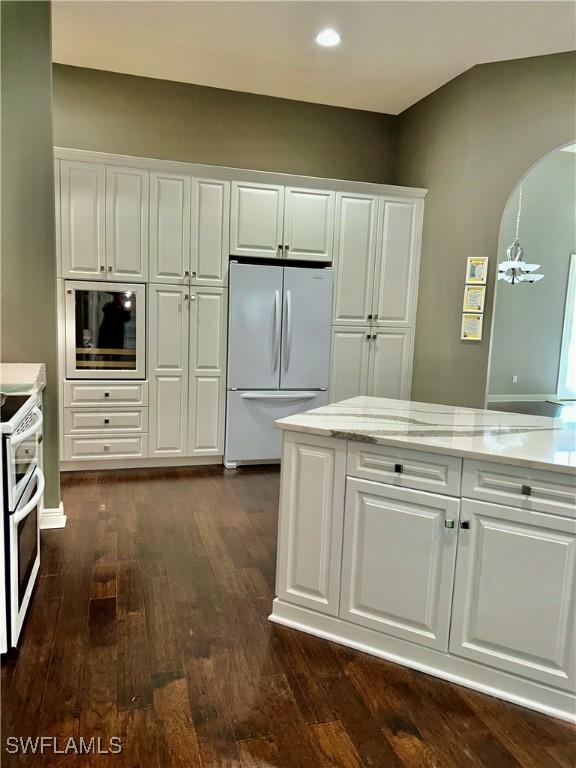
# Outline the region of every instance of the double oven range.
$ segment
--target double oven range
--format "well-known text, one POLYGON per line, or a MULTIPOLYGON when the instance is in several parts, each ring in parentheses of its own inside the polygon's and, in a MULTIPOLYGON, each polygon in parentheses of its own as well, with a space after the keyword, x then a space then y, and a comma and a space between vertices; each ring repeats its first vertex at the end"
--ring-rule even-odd
POLYGON ((40 562, 40 545, 39 526, 43 503, 44 479, 42 468, 42 407, 40 394, 24 395, 0 395, 2 455, 2 516, 0 557, 4 580, 4 589, 0 591, 0 652, 4 652, 17 645, 38 573, 40 562))

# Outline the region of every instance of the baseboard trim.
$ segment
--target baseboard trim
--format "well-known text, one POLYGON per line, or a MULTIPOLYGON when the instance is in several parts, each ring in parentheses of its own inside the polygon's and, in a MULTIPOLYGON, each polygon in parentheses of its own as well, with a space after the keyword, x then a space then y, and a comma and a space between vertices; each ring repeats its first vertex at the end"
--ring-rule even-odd
POLYGON ((216 455, 195 456, 179 458, 157 457, 138 459, 100 459, 80 460, 60 461, 60 472, 71 472, 97 470, 135 469, 150 468, 188 467, 222 465, 224 457, 220 454, 216 455))
POLYGON ((276 598, 273 602, 273 611, 269 617, 270 621, 349 647, 486 694, 576 724, 576 696, 566 691, 556 689, 485 666, 451 654, 417 645, 408 641, 385 635, 370 629, 284 602, 276 598))
POLYGON ((40 518, 40 529, 43 530, 63 528, 66 526, 67 518, 64 512, 63 502, 61 500, 57 508, 43 508, 40 518))
POLYGON ((553 394, 506 394, 488 395, 487 400, 488 403, 508 402, 536 402, 552 400, 557 400, 557 393, 553 394))

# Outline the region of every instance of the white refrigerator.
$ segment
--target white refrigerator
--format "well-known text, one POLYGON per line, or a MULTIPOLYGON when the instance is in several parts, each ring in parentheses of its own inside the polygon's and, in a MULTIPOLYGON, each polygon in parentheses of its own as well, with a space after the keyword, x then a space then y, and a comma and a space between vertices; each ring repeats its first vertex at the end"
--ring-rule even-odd
POLYGON ((281 432, 273 426, 276 419, 325 405, 329 380, 333 273, 330 268, 325 269, 243 264, 232 262, 229 270, 228 357, 226 434, 224 464, 231 469, 243 463, 257 463, 261 461, 279 461, 281 456, 281 432))

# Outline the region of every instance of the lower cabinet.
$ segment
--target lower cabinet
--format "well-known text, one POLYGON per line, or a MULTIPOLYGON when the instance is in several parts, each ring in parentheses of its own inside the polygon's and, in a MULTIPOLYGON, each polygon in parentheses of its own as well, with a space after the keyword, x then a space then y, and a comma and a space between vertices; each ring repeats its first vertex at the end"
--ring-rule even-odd
POLYGON ((219 455, 223 453, 225 385, 225 351, 226 299, 224 289, 215 287, 192 288, 167 285, 151 285, 149 300, 150 325, 149 330, 150 402, 149 413, 150 429, 149 456, 219 455))
POLYGON ((575 668, 576 542, 576 520, 471 500, 463 500, 461 519, 470 528, 460 529, 450 645, 450 652, 483 664, 556 687, 575 690, 576 682, 575 668))
POLYGON ((447 650, 452 593, 458 532, 459 499, 410 489, 397 488, 370 481, 347 478, 346 490, 340 618, 397 637, 440 650, 447 650))
POLYGON ((334 326, 332 330, 332 358, 330 384, 330 402, 337 402, 343 399, 360 395, 398 399, 408 399, 410 395, 412 367, 412 345, 413 333, 411 328, 379 328, 368 326, 334 326))
POLYGON ((346 441, 294 433, 284 432, 279 534, 277 594, 281 599, 323 613, 334 615, 338 614, 346 463, 346 441))

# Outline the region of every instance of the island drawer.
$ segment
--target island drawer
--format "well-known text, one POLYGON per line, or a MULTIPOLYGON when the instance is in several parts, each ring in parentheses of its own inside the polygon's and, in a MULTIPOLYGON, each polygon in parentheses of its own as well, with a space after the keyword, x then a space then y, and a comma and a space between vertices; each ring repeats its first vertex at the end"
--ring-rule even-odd
POLYGON ((104 434, 117 431, 138 432, 148 432, 148 408, 124 408, 116 407, 99 409, 79 408, 64 408, 64 434, 100 433, 104 434))
POLYGON ((387 446, 348 442, 347 474, 353 477, 379 482, 401 487, 459 497, 460 493, 462 460, 460 458, 387 446))
POLYGON ((576 517, 576 476, 570 473, 537 470, 496 463, 465 460, 463 469, 462 492, 463 497, 516 507, 536 512, 548 513, 572 518, 576 517))
POLYGON ((64 406, 69 407, 88 407, 98 405, 104 405, 109 406, 120 405, 147 406, 148 386, 147 382, 134 383, 108 382, 82 382, 64 381, 64 406))
POLYGON ((76 436, 64 436, 64 457, 66 461, 77 460, 112 459, 123 458, 143 458, 147 456, 147 435, 114 435, 101 437, 92 435, 76 436))

